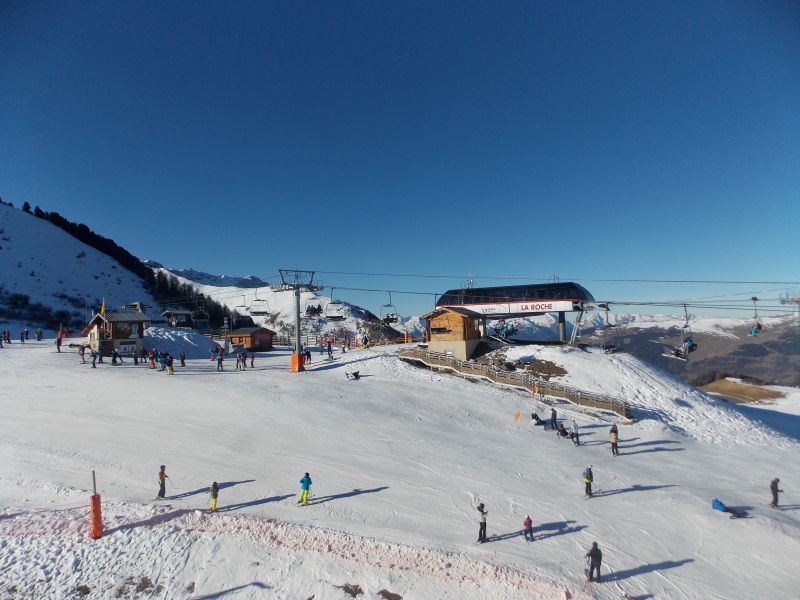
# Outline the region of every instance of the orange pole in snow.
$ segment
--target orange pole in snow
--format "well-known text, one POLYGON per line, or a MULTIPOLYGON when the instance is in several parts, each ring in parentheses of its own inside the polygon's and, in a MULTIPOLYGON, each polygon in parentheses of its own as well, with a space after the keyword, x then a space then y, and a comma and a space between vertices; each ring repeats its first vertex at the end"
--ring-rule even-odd
POLYGON ((96 485, 95 470, 92 471, 93 483, 93 489, 94 493, 91 497, 90 502, 90 537, 93 539, 99 539, 103 534, 103 529, 101 509, 101 497, 97 494, 96 485))

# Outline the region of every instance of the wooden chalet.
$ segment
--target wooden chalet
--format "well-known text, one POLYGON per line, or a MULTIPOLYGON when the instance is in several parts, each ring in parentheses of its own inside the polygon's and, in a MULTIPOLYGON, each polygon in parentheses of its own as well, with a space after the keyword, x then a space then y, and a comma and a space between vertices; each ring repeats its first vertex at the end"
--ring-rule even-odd
POLYGON ((193 327, 192 312, 187 310, 166 310, 160 314, 165 320, 166 324, 171 327, 184 327, 189 328, 193 327))
POLYGON ((227 333, 226 338, 231 344, 242 345, 247 351, 260 351, 271 350, 273 347, 273 339, 275 332, 269 329, 262 327, 246 327, 233 330, 227 333))
POLYGON ((143 312, 130 310, 107 312, 103 315, 97 314, 91 319, 83 331, 83 335, 87 336, 89 345, 93 351, 102 351, 103 355, 110 355, 115 348, 122 355, 129 355, 140 352, 143 344, 144 330, 149 326, 150 322, 148 318, 143 312))
POLYGON ((447 353, 463 360, 469 360, 481 340, 481 319, 465 311, 461 312, 458 308, 440 308, 420 317, 426 321, 426 337, 428 341, 428 347, 431 351, 447 353))

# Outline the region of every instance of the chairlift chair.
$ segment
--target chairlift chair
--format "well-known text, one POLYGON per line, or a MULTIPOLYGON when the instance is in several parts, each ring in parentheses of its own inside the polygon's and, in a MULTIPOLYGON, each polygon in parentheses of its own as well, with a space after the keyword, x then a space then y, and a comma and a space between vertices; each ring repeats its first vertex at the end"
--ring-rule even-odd
POLYGON ((749 334, 752 337, 756 337, 763 328, 763 326, 759 318, 757 310, 757 304, 758 298, 754 296, 751 299, 753 303, 754 309, 753 325, 749 334))
POLYGON ((380 313, 380 319, 383 323, 388 325, 399 322, 399 317, 398 312, 394 304, 392 303, 391 292, 387 291, 389 295, 389 302, 381 306, 380 313))
POLYGON ((316 319, 322 317, 323 310, 318 300, 315 299, 316 304, 310 304, 308 299, 305 302, 305 309, 304 314, 306 319, 316 319))
POLYGON ((697 350, 698 346, 696 342, 693 340, 693 336, 689 322, 688 311, 687 307, 684 303, 685 322, 681 329, 681 345, 674 346, 672 350, 663 354, 663 356, 680 360, 685 362, 688 361, 689 354, 697 350))
POLYGON ((259 299, 257 295, 257 288, 254 289, 255 295, 254 299, 247 308, 248 311, 251 316, 268 316, 271 314, 269 304, 265 298, 259 299))
POLYGON ((333 294, 333 288, 331 288, 331 299, 325 308, 325 318, 329 321, 342 321, 346 319, 346 317, 343 313, 343 304, 335 300, 333 294))
POLYGON ((606 354, 615 353, 619 350, 618 338, 618 332, 616 324, 611 325, 609 315, 610 308, 607 303, 603 306, 605 309, 605 323, 602 329, 602 334, 603 340, 601 348, 606 354))

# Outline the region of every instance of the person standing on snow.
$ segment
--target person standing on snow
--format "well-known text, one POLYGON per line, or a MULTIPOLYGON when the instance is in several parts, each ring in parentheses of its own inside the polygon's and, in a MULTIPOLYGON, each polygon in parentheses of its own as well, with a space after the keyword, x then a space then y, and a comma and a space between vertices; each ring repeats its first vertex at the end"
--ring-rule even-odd
POLYGON ((298 500, 298 504, 304 505, 308 505, 308 499, 310 488, 310 486, 312 483, 310 476, 308 472, 306 472, 299 482, 301 485, 301 490, 300 495, 298 500))
POLYGON ((172 356, 168 353, 166 355, 167 374, 170 375, 174 375, 174 370, 173 366, 174 360, 172 356))
POLYGON ((610 439, 612 454, 613 456, 617 456, 619 454, 618 449, 618 433, 616 424, 613 424, 610 431, 610 439))
POLYGON ((477 510, 479 514, 479 532, 478 543, 486 543, 486 517, 489 511, 485 508, 483 503, 481 503, 477 506, 477 510))
POLYGON ((575 420, 573 420, 572 424, 571 433, 570 437, 571 437, 575 445, 578 446, 580 445, 579 436, 579 432, 577 424, 575 420))
POLYGON ((596 569, 596 580, 600 581, 600 569, 602 561, 602 553, 598 546, 597 542, 593 542, 592 546, 588 553, 584 556, 589 560, 589 566, 587 575, 589 583, 593 581, 593 573, 596 569))
POLYGON ((217 355, 217 371, 222 371, 224 370, 223 363, 223 356, 221 351, 217 355))
POLYGON ((773 509, 778 507, 778 496, 779 492, 783 492, 783 490, 780 490, 778 486, 780 481, 778 477, 772 480, 770 485, 770 489, 772 496, 772 501, 770 505, 773 509))
POLYGON ((550 424, 551 430, 556 431, 558 426, 557 423, 557 413, 555 409, 551 407, 550 424))
MULTIPOLYGON (((254 368, 254 361, 255 357, 254 353, 251 353, 250 358, 250 367, 251 369, 254 368)), ((306 356, 310 356, 310 353, 307 349, 306 352, 306 356)))
POLYGON ((181 367, 185 367, 186 365, 186 355, 185 351, 181 351, 180 355, 181 367))
POLYGON ((527 515, 526 516, 523 522, 524 532, 524 536, 526 541, 533 541, 532 524, 531 516, 527 515))
POLYGON ((214 513, 217 509, 217 502, 219 489, 218 485, 216 481, 213 481, 209 489, 211 499, 210 504, 210 510, 214 513))
POLYGON ((159 489, 157 497, 159 499, 165 499, 165 480, 170 477, 165 473, 165 465, 161 465, 160 470, 157 475, 159 483, 159 489))
POLYGON ((593 478, 592 465, 588 465, 583 474, 583 479, 585 486, 585 495, 588 497, 592 497, 592 486, 593 478))

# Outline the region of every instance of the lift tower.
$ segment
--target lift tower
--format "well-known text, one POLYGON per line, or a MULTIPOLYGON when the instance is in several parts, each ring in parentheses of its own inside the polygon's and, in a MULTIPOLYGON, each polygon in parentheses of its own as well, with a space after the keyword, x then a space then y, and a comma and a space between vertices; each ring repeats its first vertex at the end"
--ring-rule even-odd
POLYGON ((291 361, 291 372, 298 372, 304 371, 304 356, 300 353, 301 341, 301 328, 300 295, 301 291, 318 291, 322 289, 321 286, 314 284, 315 271, 309 271, 289 269, 279 269, 279 273, 281 278, 280 290, 293 290, 295 299, 295 343, 291 361))

